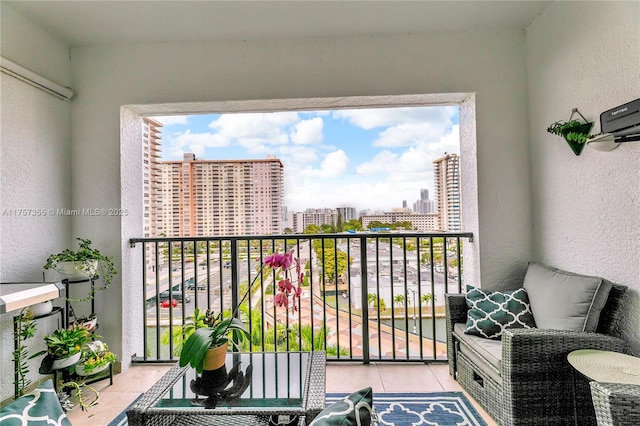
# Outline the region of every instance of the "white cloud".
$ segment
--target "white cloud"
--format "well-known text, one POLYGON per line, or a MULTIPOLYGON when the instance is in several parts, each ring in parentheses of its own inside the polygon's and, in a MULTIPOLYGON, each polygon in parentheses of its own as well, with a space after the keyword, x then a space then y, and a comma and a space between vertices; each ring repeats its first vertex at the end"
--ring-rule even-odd
POLYGON ((347 155, 344 151, 340 149, 327 154, 319 165, 319 168, 314 168, 310 165, 303 167, 292 167, 292 174, 299 176, 295 180, 299 181, 303 178, 309 177, 323 179, 334 178, 340 176, 346 172, 350 161, 347 155))
POLYGON ((321 117, 316 117, 311 119, 301 121, 295 125, 294 125, 290 136, 293 143, 301 145, 316 144, 322 143, 323 139, 323 127, 324 123, 321 117))
POLYGON ((259 113, 237 114, 226 114, 222 115, 217 119, 210 123, 209 127, 215 130, 217 135, 221 138, 229 141, 230 144, 235 143, 243 147, 253 154, 270 152, 270 146, 285 144, 289 142, 289 137, 287 131, 287 127, 297 123, 301 120, 296 112, 287 112, 285 113, 259 113))
POLYGON ((453 125, 450 130, 431 143, 418 142, 414 145, 402 151, 394 152, 390 150, 384 150, 379 153, 369 161, 362 163, 356 167, 356 173, 366 175, 378 173, 400 174, 405 173, 411 173, 432 168, 432 162, 438 158, 444 155, 445 152, 451 153, 455 153, 459 152, 459 125, 453 125))
POLYGON ((411 123, 421 123, 430 122, 434 123, 443 122, 450 122, 457 112, 457 107, 450 106, 448 107, 414 107, 363 109, 355 109, 335 111, 333 113, 334 118, 343 118, 352 124, 366 130, 368 130, 378 127, 385 127, 411 123))

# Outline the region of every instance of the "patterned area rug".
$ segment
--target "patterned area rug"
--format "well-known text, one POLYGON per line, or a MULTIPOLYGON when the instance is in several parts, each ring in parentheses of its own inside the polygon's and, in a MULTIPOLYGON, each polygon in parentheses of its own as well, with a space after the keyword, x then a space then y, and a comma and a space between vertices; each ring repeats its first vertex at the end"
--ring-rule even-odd
MULTIPOLYGON (((377 411, 380 425, 411 426, 427 425, 432 426, 488 426, 462 392, 418 393, 373 393, 374 406, 377 411)), ((126 409, 108 425, 111 426, 127 426, 126 409)), ((327 405, 344 398, 347 394, 329 393, 326 397, 327 405)))
MULTIPOLYGON (((377 412, 380 425, 409 426, 427 425, 450 426, 487 426, 486 422, 482 418, 462 392, 418 393, 373 393, 373 404, 377 412)), ((327 394, 327 405, 345 397, 347 394, 327 394)))

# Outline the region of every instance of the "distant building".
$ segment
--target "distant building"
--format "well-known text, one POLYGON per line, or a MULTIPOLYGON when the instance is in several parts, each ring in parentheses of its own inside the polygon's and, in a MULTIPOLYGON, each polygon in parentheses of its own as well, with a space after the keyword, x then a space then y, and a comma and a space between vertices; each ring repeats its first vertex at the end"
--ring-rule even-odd
POLYGON ((296 233, 301 233, 310 225, 314 225, 321 226, 326 224, 334 226, 337 224, 338 212, 336 209, 324 208, 311 208, 306 210, 303 212, 290 212, 288 218, 291 225, 290 228, 296 233))
POLYGON ((413 211, 420 214, 429 214, 436 213, 436 205, 435 201, 429 200, 429 193, 428 189, 420 189, 420 199, 416 201, 413 205, 413 211))
POLYGON ((181 161, 162 161, 162 226, 167 236, 212 236, 235 235, 261 235, 278 234, 282 232, 284 205, 284 180, 283 165, 279 159, 269 158, 262 160, 200 160, 188 152, 181 161))
POLYGON ((391 224, 401 222, 411 222, 414 229, 418 231, 422 231, 427 232, 436 230, 440 228, 438 214, 427 214, 425 215, 401 211, 395 211, 382 214, 378 214, 366 215, 361 217, 363 228, 368 228, 370 223, 375 222, 387 223, 391 224))
POLYGON ((441 231, 459 232, 461 228, 460 201, 460 179, 459 154, 444 154, 446 155, 434 161, 434 175, 437 204, 437 211, 440 218, 441 231))
MULTIPOLYGON (((160 218, 162 213, 161 190, 161 182, 162 178, 160 161, 162 144, 161 134, 163 125, 159 122, 147 117, 142 117, 142 153, 143 163, 142 167, 143 187, 142 201, 143 215, 143 236, 146 238, 150 237, 161 236, 163 232, 162 226, 160 218)), ((145 267, 149 273, 153 273, 155 270, 156 259, 154 250, 152 245, 147 245, 145 257, 146 263, 145 267)))
POLYGON ((161 184, 162 178, 160 161, 162 144, 161 134, 163 125, 157 121, 147 117, 143 117, 142 122, 142 149, 143 165, 142 169, 143 177, 143 237, 150 237, 162 235, 163 230, 158 219, 162 212, 161 197, 161 184))
POLYGON ((352 207, 338 207, 336 210, 341 217, 343 222, 347 222, 351 220, 359 218, 358 217, 356 211, 356 209, 352 207))

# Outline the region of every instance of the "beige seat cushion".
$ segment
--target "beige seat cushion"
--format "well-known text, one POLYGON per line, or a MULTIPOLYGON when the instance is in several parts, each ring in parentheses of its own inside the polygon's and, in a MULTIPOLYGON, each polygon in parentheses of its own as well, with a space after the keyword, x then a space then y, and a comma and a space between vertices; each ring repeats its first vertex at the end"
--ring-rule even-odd
POLYGON ((460 352, 464 353, 467 357, 493 379, 497 382, 501 384, 501 377, 500 373, 501 369, 502 345, 501 340, 486 339, 482 337, 464 333, 465 327, 465 323, 456 323, 454 326, 453 334, 460 342, 460 352))

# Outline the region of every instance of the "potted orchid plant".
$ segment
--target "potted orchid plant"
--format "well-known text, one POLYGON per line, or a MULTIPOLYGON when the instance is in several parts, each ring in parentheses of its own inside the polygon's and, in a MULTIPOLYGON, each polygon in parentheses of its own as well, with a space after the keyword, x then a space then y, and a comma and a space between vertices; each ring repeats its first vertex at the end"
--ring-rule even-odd
POLYGON ((294 250, 284 253, 276 253, 266 256, 260 272, 255 278, 230 318, 223 318, 222 313, 215 315, 212 311, 207 311, 203 314, 197 307, 194 314, 181 329, 186 339, 180 352, 179 366, 183 367, 189 364, 200 374, 205 370, 215 370, 223 366, 229 344, 237 346, 244 338, 251 338, 241 319, 236 317, 238 308, 248 296, 256 280, 265 272, 274 271, 277 282, 278 293, 274 297, 274 305, 288 307, 291 298, 292 311, 296 311, 298 307, 296 300, 300 297, 301 287, 292 282, 290 269, 294 266, 298 283, 302 282, 303 275, 299 261, 294 255, 294 250), (209 360, 214 357, 219 357, 215 360, 209 360))

